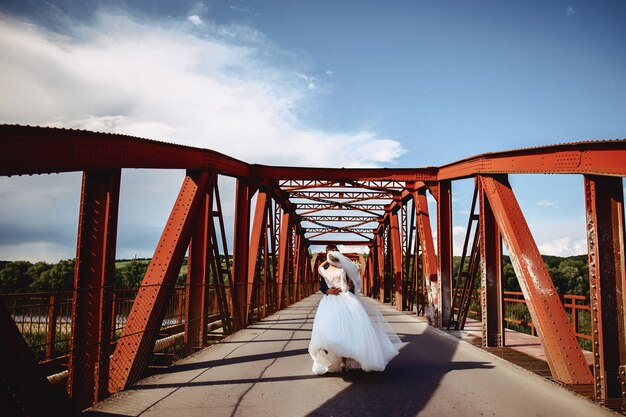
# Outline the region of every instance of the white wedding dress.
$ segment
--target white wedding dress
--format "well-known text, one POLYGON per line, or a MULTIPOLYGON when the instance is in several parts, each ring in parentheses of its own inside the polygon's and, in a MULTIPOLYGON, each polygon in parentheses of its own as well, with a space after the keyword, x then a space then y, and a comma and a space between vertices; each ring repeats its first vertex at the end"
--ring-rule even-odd
POLYGON ((323 296, 318 307, 314 320, 309 352, 314 361, 312 369, 314 373, 319 375, 329 372, 340 372, 342 368, 342 358, 347 358, 348 368, 360 368, 366 371, 383 371, 388 363, 399 353, 397 346, 401 341, 375 307, 366 308, 366 304, 360 298, 361 279, 358 271, 349 259, 337 252, 330 252, 335 259, 339 259, 342 267, 319 268, 319 273, 326 282, 329 288, 341 288, 341 294, 323 296), (355 294, 349 293, 346 275, 355 283, 355 294))

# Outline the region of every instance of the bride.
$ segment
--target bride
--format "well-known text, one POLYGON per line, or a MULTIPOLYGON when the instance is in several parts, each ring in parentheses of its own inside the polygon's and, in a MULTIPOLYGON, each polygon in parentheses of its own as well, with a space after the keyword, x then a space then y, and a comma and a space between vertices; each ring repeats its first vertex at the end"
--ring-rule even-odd
POLYGON ((400 341, 398 337, 375 307, 369 307, 361 301, 359 295, 362 285, 359 272, 354 264, 338 251, 332 251, 327 254, 327 261, 319 267, 319 272, 329 288, 328 293, 321 300, 315 316, 310 344, 308 350, 314 361, 312 371, 319 375, 329 372, 339 372, 348 367, 359 367, 366 371, 383 371, 390 360, 399 353, 397 345, 400 341), (349 290, 347 278, 354 283, 354 295, 349 290))

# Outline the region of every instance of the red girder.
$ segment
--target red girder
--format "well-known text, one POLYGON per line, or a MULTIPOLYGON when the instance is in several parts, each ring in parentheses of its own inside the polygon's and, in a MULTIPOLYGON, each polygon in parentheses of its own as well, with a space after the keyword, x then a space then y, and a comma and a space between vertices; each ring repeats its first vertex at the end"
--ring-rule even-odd
MULTIPOLYGON (((387 205, 383 204, 352 204, 342 203, 336 202, 338 203, 302 203, 296 204, 296 209, 299 210, 354 210, 366 212, 378 211, 382 211, 386 210, 387 205)), ((377 213, 373 213, 371 214, 378 215, 377 213)))
MULTIPOLYGON (((361 259, 365 293, 389 300, 394 296, 397 308, 403 308, 403 274, 417 273, 403 257, 410 256, 415 221, 416 252, 421 248, 422 274, 427 285, 433 325, 446 326, 451 309, 452 241, 451 180, 478 176, 481 190, 480 233, 483 286, 484 345, 497 347, 504 344, 499 268, 501 256, 499 242, 503 236, 556 380, 576 384, 595 382, 596 396, 606 398, 623 396, 622 384, 626 384, 626 302, 623 296, 625 283, 623 195, 621 177, 626 176, 626 140, 572 143, 478 155, 439 167, 411 168, 323 168, 277 167, 249 164, 213 151, 126 136, 64 129, 1 125, 0 130, 0 176, 85 171, 78 244, 73 319, 73 346, 70 358, 68 391, 79 409, 103 398, 107 393, 127 387, 140 377, 152 350, 167 298, 190 240, 185 342, 188 353, 205 345, 209 276, 222 286, 220 313, 232 304, 239 327, 265 315, 266 307, 280 309, 315 291, 308 246, 334 244, 370 246, 368 261, 361 259), (594 341, 594 379, 590 375, 549 276, 507 180, 497 174, 584 173, 594 341), (108 367, 107 363, 112 313, 109 293, 116 236, 115 229, 120 170, 126 168, 185 169, 189 171, 108 367), (233 265, 220 261, 229 258, 221 209, 216 187, 217 173, 238 178, 235 206, 233 265), (437 257, 435 251, 426 198, 426 186, 437 202, 437 257), (252 223, 251 198, 260 187, 252 223), (398 211, 412 198, 416 211, 398 211), (339 234, 353 233, 364 239, 343 240, 339 234), (219 245, 214 215, 218 213, 220 238, 219 245), (226 286, 231 286, 230 300, 226 300, 226 286), (310 222, 318 227, 304 228, 303 222, 310 222)), ((37 378, 16 377, 24 387, 33 382, 47 397, 47 385, 37 378)), ((12 334, 9 344, 24 360, 21 342, 12 334)), ((228 312, 222 316, 225 330, 232 328, 228 312)), ((43 402, 57 401, 48 396, 43 402)))
POLYGON ((301 220, 304 221, 319 222, 323 221, 338 222, 362 222, 362 224, 373 222, 380 222, 381 218, 378 216, 301 216, 301 220))
POLYGON ((624 198, 621 178, 594 176, 585 176, 584 180, 588 242, 591 320, 594 358, 594 381, 596 397, 604 399, 626 397, 626 322, 626 268, 624 236, 624 198))
POLYGON ((284 167, 273 166, 255 165, 255 170, 258 177, 271 179, 312 180, 325 181, 330 180, 337 181, 357 179, 361 181, 396 181, 400 182, 413 181, 431 181, 436 180, 436 168, 329 168, 284 167))
POLYGON ((492 209, 495 220, 506 245, 533 322, 537 329, 549 365, 554 378, 567 384, 590 384, 593 380, 579 344, 545 265, 515 197, 506 179, 480 176, 481 187, 492 209))
POLYGON ((626 140, 580 142, 484 154, 478 155, 440 167, 437 176, 437 180, 458 179, 480 174, 495 174, 506 173, 510 174, 571 173, 588 174, 612 176, 626 176, 626 140))
POLYGON ((231 176, 240 177, 250 177, 250 166, 246 163, 214 151, 155 141, 124 135, 100 133, 78 130, 4 125, 0 125, 0 175, 14 175, 129 168, 192 169, 212 171, 231 176))
POLYGON ((296 192, 290 192, 290 198, 324 199, 359 200, 361 201, 370 199, 371 200, 377 200, 394 198, 392 194, 385 192, 368 192, 346 191, 305 191, 307 192, 300 191, 296 192))
POLYGON ((150 263, 123 330, 111 359, 109 391, 115 392, 128 387, 140 378, 150 355, 159 330, 166 299, 173 289, 175 280, 178 275, 192 232, 198 210, 209 186, 209 174, 205 172, 192 172, 187 175, 150 263))
POLYGON ((108 396, 109 363, 113 306, 113 292, 115 272, 115 255, 121 170, 108 171, 90 171, 83 174, 74 286, 72 331, 67 390, 77 410, 86 408, 108 396))

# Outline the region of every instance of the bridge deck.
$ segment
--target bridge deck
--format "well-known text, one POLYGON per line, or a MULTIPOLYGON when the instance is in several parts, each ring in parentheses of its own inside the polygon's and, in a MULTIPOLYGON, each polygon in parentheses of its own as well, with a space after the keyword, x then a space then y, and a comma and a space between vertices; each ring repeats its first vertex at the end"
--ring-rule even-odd
POLYGON ((316 376, 311 373, 311 360, 307 352, 312 323, 321 294, 316 294, 175 364, 164 373, 143 380, 131 389, 117 394, 84 413, 89 416, 301 416, 378 416, 453 415, 457 416, 490 415, 524 416, 533 415, 601 416, 614 414, 542 378, 518 368, 454 337, 435 330, 419 320, 396 311, 385 305, 377 305, 405 342, 400 355, 391 362, 384 373, 351 372, 341 375, 316 376))

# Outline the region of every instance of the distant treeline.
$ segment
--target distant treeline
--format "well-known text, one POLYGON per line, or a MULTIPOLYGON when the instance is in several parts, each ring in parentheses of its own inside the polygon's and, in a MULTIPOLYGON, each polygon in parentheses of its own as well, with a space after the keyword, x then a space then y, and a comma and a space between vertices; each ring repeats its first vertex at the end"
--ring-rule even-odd
MULTIPOLYGON (((74 259, 67 259, 54 264, 50 264, 43 262, 32 263, 27 261, 0 261, 0 293, 31 292, 56 291, 73 290, 74 259)), ((587 254, 568 257, 542 256, 556 288, 559 293, 566 294, 589 295, 588 264, 587 254)), ((150 259, 132 259, 116 261, 115 288, 131 288, 139 286, 148 267, 150 259)), ((503 256, 503 281, 504 289, 508 291, 521 291, 509 257, 503 256)), ((184 285, 187 272, 186 262, 184 262, 177 281, 177 285, 184 285)), ((454 257, 454 271, 458 269, 460 258, 454 257)), ((480 286, 479 277, 475 285, 480 286)))
MULTIPOLYGON (((542 257, 554 284, 559 294, 589 295, 588 255, 581 255, 565 257, 542 255, 542 257)), ((516 275, 509 256, 503 256, 502 269, 503 285, 505 291, 521 291, 516 275)), ((453 268, 455 276, 460 262, 460 257, 455 257, 453 261, 453 268)), ((475 288, 480 288, 480 276, 478 276, 475 283, 475 288)))
MULTIPOLYGON (((54 264, 43 262, 32 263, 27 261, 0 261, 0 293, 37 292, 62 291, 68 291, 73 289, 75 259, 67 259, 54 264)), ((116 261, 115 288, 135 288, 139 286, 148 267, 150 259, 133 259, 116 261)), ((185 264, 181 270, 177 281, 177 285, 184 285, 187 269, 185 264)))

